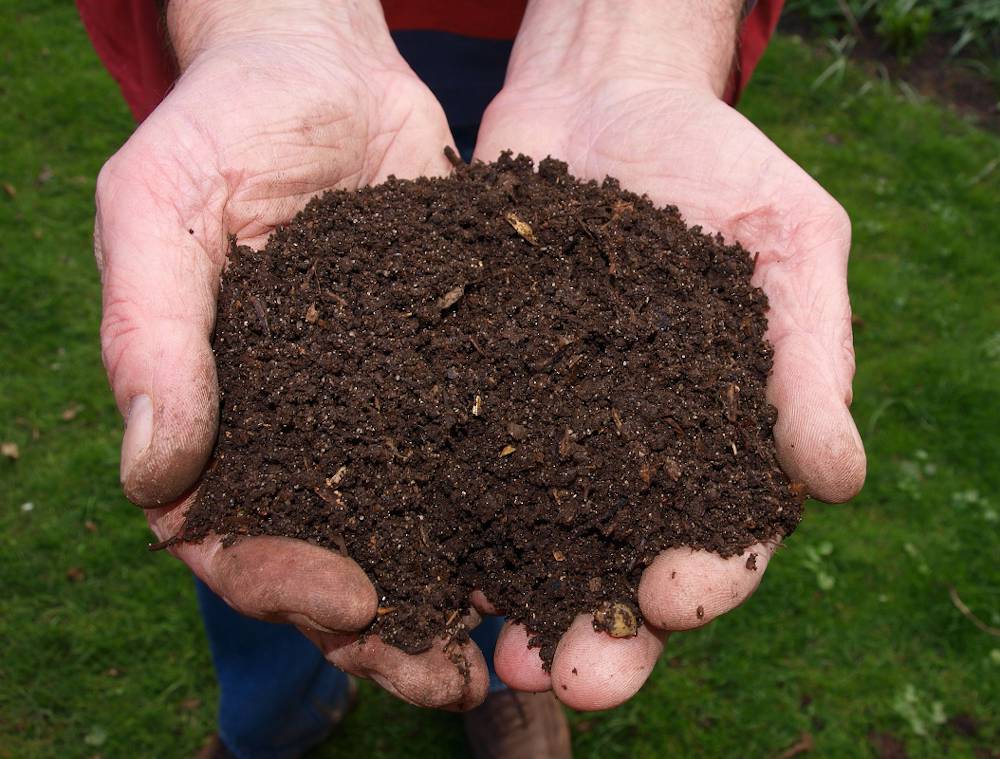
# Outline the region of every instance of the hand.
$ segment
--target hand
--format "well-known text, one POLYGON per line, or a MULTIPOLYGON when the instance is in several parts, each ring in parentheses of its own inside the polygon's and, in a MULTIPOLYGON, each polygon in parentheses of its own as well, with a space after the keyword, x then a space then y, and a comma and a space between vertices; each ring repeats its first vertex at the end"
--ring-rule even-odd
MULTIPOLYGON (((530 7, 514 50, 505 86, 485 115, 476 150, 477 158, 492 160, 505 148, 540 159, 550 155, 568 162, 571 174, 586 179, 618 178, 625 188, 648 195, 657 205, 676 204, 687 222, 721 234, 760 254, 752 280, 769 295, 768 336, 775 352, 767 396, 779 413, 774 432, 780 461, 790 479, 804 483, 812 496, 831 503, 850 499, 861 487, 865 473, 865 452, 849 412, 854 362, 846 273, 851 224, 836 201, 742 116, 719 100, 732 53, 719 53, 718 13, 735 4, 713 0, 714 26, 700 28, 695 5, 658 2, 654 13, 644 3, 614 4, 611 16, 600 19, 601 2, 590 3, 574 24, 561 23, 538 5, 530 7), (671 49, 670 40, 705 39, 704 56, 692 58, 681 46, 671 49), (682 51, 663 60, 663 50, 682 51), (642 46, 652 36, 653 48, 642 46)), ((746 569, 746 556, 726 559, 700 551, 674 549, 663 552, 643 574, 638 599, 646 624, 635 639, 616 639, 593 632, 588 615, 579 617, 558 645, 550 674, 543 672, 538 654, 528 649, 524 628, 508 625, 497 644, 497 673, 512 687, 527 690, 552 689, 558 698, 577 709, 605 709, 627 700, 642 686, 661 652, 668 631, 696 628, 739 605, 756 589, 776 542, 748 549, 757 554, 757 571, 746 569)))
MULTIPOLYGON (((391 173, 404 177, 449 172, 441 147, 452 142, 442 109, 395 51, 377 3, 366 1, 349 6, 300 3, 293 15, 248 2, 231 11, 224 3, 172 1, 168 23, 183 75, 167 98, 104 167, 98 180, 95 250, 103 286, 102 349, 109 378, 127 427, 122 443, 121 478, 127 497, 145 508, 152 531, 163 541, 179 532, 197 480, 213 447, 218 424, 218 391, 210 342, 219 280, 231 233, 239 243, 260 247, 276 225, 288 221, 312 195, 329 188, 353 188, 383 180, 391 173)), ((354 632, 367 626, 376 613, 376 592, 359 566, 347 558, 301 541, 259 536, 222 550, 218 539, 172 546, 170 551, 238 611, 257 618, 296 623, 341 669, 374 679, 400 698, 425 706, 467 709, 485 698, 487 675, 482 653, 471 643, 463 650, 471 669, 465 680, 440 647, 412 657, 373 638, 360 645, 354 632)))

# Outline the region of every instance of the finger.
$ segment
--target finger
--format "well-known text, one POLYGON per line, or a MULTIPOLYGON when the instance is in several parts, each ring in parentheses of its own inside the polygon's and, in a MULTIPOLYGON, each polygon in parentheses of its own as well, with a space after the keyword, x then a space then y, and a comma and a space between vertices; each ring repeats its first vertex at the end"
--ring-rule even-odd
POLYGON ((824 368, 829 362, 822 346, 808 334, 792 332, 774 340, 774 364, 767 391, 768 401, 779 411, 774 433, 777 454, 783 469, 793 481, 804 483, 809 494, 817 499, 828 502, 844 502, 855 496, 863 484, 866 474, 866 459, 861 439, 847 405, 847 392, 836 384, 824 368))
POLYGON ((635 637, 614 638, 605 633, 594 632, 591 615, 579 615, 557 645, 551 672, 552 690, 560 701, 573 708, 586 711, 608 709, 620 705, 637 693, 652 671, 663 649, 666 633, 646 625, 640 627, 635 637))
POLYGON ((552 686, 549 673, 544 670, 538 648, 529 648, 529 634, 522 624, 506 623, 502 629, 497 641, 494 653, 494 669, 501 680, 510 687, 518 691, 539 692, 550 690, 552 686))
POLYGON ((208 340, 214 319, 216 289, 224 253, 221 236, 215 238, 218 248, 211 257, 200 244, 204 227, 182 213, 179 206, 198 202, 142 145, 136 137, 105 165, 98 179, 95 254, 102 273, 103 305, 101 336, 103 358, 118 406, 126 420, 121 459, 121 479, 128 499, 144 506, 166 504, 191 486, 203 468, 216 434, 218 410, 215 365, 208 340), (189 234, 197 225, 199 235, 189 234))
POLYGON ((416 706, 454 711, 465 711, 481 704, 486 697, 488 689, 488 671, 483 655, 472 641, 461 644, 439 640, 427 651, 413 656, 372 636, 360 639, 355 636, 332 635, 304 629, 308 637, 317 644, 331 663, 350 674, 371 679, 393 695, 416 706))
POLYGON ((847 280, 847 263, 850 244, 850 221, 841 207, 809 179, 812 192, 806 194, 807 201, 783 215, 773 211, 760 211, 757 217, 740 217, 727 232, 760 253, 753 280, 767 294, 769 303, 767 337, 774 349, 774 362, 767 389, 768 399, 779 413, 774 432, 779 462, 793 480, 804 483, 810 495, 827 502, 846 502, 860 490, 865 478, 866 462, 864 448, 848 407, 852 401, 851 386, 855 368, 847 280), (785 216, 803 220, 791 230, 785 216))
MULTIPOLYGON (((364 629, 376 615, 377 593, 363 570, 352 560, 334 552, 300 540, 268 536, 243 538, 230 547, 223 547, 220 536, 211 535, 199 543, 178 543, 171 546, 169 551, 182 561, 219 596, 240 613, 254 618, 277 622, 289 622, 325 631, 353 631, 364 629)), ((156 534, 164 540, 180 533, 183 521, 183 513, 193 500, 192 495, 179 507, 147 510, 147 516, 156 534)))
POLYGON ((470 595, 470 603, 480 614, 496 616, 497 612, 495 607, 480 590, 475 590, 470 595))
POLYGON ((358 630, 367 626, 376 615, 377 594, 364 572, 353 560, 318 546, 289 538, 263 537, 244 538, 232 546, 223 549, 218 538, 212 537, 199 545, 189 544, 181 546, 177 553, 189 566, 197 563, 190 554, 198 553, 208 558, 205 580, 214 591, 244 615, 274 621, 304 622, 320 629, 338 631, 358 630))
POLYGON ((660 553, 643 573, 638 590, 639 605, 644 618, 658 628, 674 631, 688 630, 702 626, 739 605, 749 597, 756 589, 774 549, 773 545, 758 544, 751 547, 743 554, 724 559, 716 554, 705 551, 682 548, 669 549, 660 553))

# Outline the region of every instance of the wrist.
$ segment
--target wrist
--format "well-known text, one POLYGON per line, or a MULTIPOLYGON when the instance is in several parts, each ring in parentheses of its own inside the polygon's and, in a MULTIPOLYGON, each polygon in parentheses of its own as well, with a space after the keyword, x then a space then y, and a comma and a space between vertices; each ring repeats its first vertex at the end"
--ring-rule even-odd
POLYGON ((721 97, 731 70, 743 4, 741 0, 631 0, 625 4, 617 0, 536 0, 529 5, 511 57, 505 87, 520 88, 544 87, 548 89, 562 87, 569 93, 617 79, 639 79, 686 88, 710 91, 721 97))
POLYGON ((166 16, 168 33, 181 71, 185 71, 196 59, 208 53, 233 46, 278 43, 298 48, 313 47, 350 46, 361 51, 374 65, 381 61, 394 62, 396 50, 388 31, 378 0, 353 0, 336 4, 323 0, 170 0, 166 16))

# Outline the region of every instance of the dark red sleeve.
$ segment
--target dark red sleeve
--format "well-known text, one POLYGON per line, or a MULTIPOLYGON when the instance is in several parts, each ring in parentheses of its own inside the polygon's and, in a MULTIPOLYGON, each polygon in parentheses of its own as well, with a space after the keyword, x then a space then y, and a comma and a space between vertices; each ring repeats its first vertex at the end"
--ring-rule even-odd
POLYGON ((776 28, 785 0, 758 0, 744 21, 740 31, 738 46, 738 54, 724 98, 729 104, 735 104, 748 83, 776 28))
POLYGON ((466 36, 493 39, 513 39, 517 34, 528 0, 496 0, 492 2, 456 2, 452 0, 382 0, 382 5, 390 30, 437 30, 466 36))
MULTIPOLYGON (((176 66, 167 46, 158 3, 153 0, 76 0, 80 16, 98 55, 119 86, 136 120, 141 122, 166 95, 177 75, 176 66)), ((433 29, 476 37, 509 39, 516 35, 527 0, 508 0, 491 3, 457 3, 452 0, 382 0, 390 29, 433 29)), ((775 28, 784 0, 758 0, 741 28, 738 60, 726 91, 726 100, 733 104, 747 83, 775 28)))
POLYGON ((153 0, 76 0, 77 8, 85 28, 99 57, 118 85, 137 122, 146 118, 168 92, 177 75, 175 63, 166 43, 166 33, 162 25, 159 4, 153 0))

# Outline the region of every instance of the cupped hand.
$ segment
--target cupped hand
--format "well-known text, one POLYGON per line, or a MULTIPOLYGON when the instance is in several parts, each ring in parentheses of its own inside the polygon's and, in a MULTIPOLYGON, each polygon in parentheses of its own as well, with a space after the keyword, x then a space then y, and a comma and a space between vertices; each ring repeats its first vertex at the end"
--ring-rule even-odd
MULTIPOLYGON (((452 141, 441 107, 396 53, 378 9, 343 26, 345 9, 329 28, 303 13, 306 29, 291 29, 287 19, 263 19, 255 29, 249 22, 255 5, 230 18, 197 19, 190 3, 172 3, 171 27, 183 74, 167 98, 105 165, 98 178, 95 250, 103 288, 102 350, 109 379, 127 425, 122 444, 121 477, 126 496, 147 509, 148 522, 160 541, 177 535, 218 431, 218 393, 211 339, 219 279, 231 234, 240 243, 259 248, 276 225, 286 222, 316 193, 329 188, 355 188, 387 178, 446 173, 450 168, 440 149, 452 141)), ((223 550, 217 537, 198 544, 175 543, 169 549, 236 610, 261 619, 296 623, 341 669, 375 679, 401 698, 426 706, 466 709, 484 699, 487 679, 484 657, 472 643, 465 648, 470 674, 464 679, 441 647, 411 657, 374 639, 358 642, 356 631, 365 628, 377 612, 376 592, 359 566, 349 559, 307 543, 283 538, 257 537, 223 550)))
MULTIPOLYGON (((774 348, 774 365, 767 396, 779 413, 774 432, 780 462, 787 474, 820 500, 836 503, 851 498, 863 484, 866 463, 862 444, 849 411, 854 364, 850 311, 846 279, 851 224, 841 206, 745 118, 717 98, 710 88, 677 84, 649 76, 598 79, 592 86, 559 87, 550 80, 519 88, 508 76, 508 84, 486 112, 476 150, 478 159, 493 160, 506 148, 540 159, 549 155, 567 161, 571 174, 586 179, 618 178, 626 189, 647 194, 657 205, 676 204, 687 222, 739 242, 758 257, 752 281, 769 296, 768 338, 774 348)), ((660 554, 642 576, 638 599, 646 623, 634 639, 616 639, 594 632, 588 616, 580 616, 559 643, 550 674, 543 671, 537 652, 528 648, 524 628, 508 625, 497 644, 497 673, 515 689, 552 690, 563 702, 580 709, 605 709, 629 699, 645 681, 662 650, 667 633, 699 627, 743 602, 755 589, 780 536, 772 542, 747 549, 756 554, 756 569, 748 568, 746 555, 725 559, 700 551, 673 549, 660 554)))

